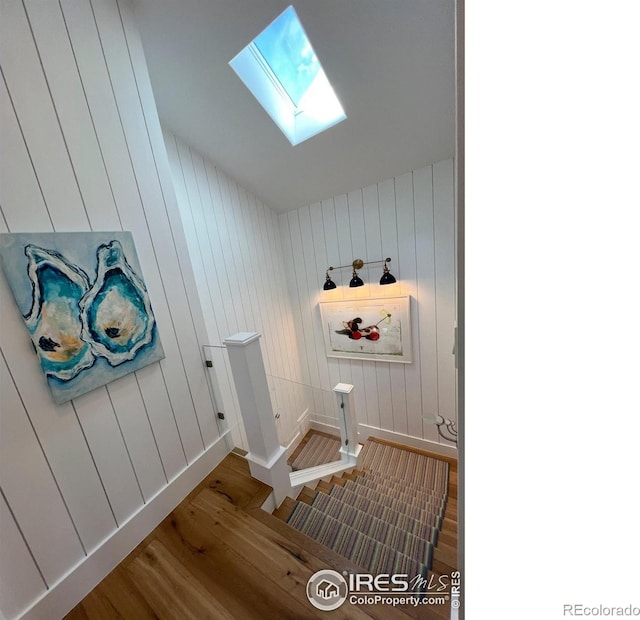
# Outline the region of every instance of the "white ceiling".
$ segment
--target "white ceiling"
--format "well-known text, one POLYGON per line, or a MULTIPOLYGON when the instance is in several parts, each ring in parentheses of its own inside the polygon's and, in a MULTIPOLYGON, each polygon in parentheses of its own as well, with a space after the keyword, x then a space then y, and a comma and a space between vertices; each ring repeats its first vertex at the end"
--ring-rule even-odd
POLYGON ((210 159, 276 211, 287 211, 379 181, 454 156, 454 0, 293 0, 293 5, 347 115, 347 120, 293 148, 227 63, 290 4, 285 0, 133 0, 161 122, 210 159))

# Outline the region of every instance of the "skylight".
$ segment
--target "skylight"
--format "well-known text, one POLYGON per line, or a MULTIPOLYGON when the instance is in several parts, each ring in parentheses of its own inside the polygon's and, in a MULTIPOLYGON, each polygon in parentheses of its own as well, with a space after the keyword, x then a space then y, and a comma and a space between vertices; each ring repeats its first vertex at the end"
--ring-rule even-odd
POLYGON ((345 119, 345 114, 308 39, 293 7, 289 7, 281 14, 229 63, 234 70, 290 141, 292 145, 296 145, 345 119))

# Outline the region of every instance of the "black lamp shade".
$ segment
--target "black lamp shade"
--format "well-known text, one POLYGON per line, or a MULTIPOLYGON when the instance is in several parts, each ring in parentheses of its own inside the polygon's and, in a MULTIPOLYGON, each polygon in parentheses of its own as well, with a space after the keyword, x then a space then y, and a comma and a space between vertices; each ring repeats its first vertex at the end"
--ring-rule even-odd
POLYGON ((324 284, 323 289, 323 290, 327 291, 328 290, 332 290, 337 288, 336 284, 329 278, 328 277, 324 284))
POLYGON ((396 278, 389 272, 387 271, 386 270, 380 280, 380 285, 384 285, 396 283, 396 278))
POLYGON ((364 285, 364 283, 362 279, 354 272, 354 274, 349 284, 350 287, 359 287, 364 285))

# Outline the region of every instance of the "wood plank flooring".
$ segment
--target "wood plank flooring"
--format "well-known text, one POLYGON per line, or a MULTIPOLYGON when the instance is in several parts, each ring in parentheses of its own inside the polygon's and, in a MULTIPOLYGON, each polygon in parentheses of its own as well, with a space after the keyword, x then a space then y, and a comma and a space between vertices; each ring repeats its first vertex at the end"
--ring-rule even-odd
POLYGON ((308 602, 305 591, 308 578, 319 569, 330 568, 339 571, 360 572, 358 567, 291 528, 279 519, 262 511, 260 507, 270 492, 270 488, 250 476, 247 462, 239 456, 230 453, 212 472, 131 554, 65 617, 69 620, 106 620, 114 618, 137 620, 229 619, 242 620, 327 618, 397 620, 416 618, 440 620, 448 617, 448 612, 442 607, 403 608, 379 605, 352 605, 349 601, 333 612, 324 612, 316 609, 308 602))

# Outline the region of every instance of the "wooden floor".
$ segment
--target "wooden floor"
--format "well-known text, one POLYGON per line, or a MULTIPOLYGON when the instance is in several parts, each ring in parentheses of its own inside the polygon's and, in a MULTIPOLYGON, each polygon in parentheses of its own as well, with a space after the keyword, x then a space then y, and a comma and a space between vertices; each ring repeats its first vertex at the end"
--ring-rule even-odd
POLYGON ((259 509, 270 491, 269 487, 250 477, 248 463, 240 456, 229 454, 222 462, 130 555, 65 617, 69 620, 102 620, 114 618, 141 620, 155 618, 171 620, 231 619, 236 620, 330 618, 359 619, 374 618, 382 620, 417 618, 440 620, 448 617, 448 611, 441 607, 402 608, 383 605, 354 606, 348 601, 335 611, 325 612, 316 609, 308 602, 305 589, 309 577, 318 570, 328 567, 338 571, 360 572, 358 567, 291 528, 282 521, 259 509))

